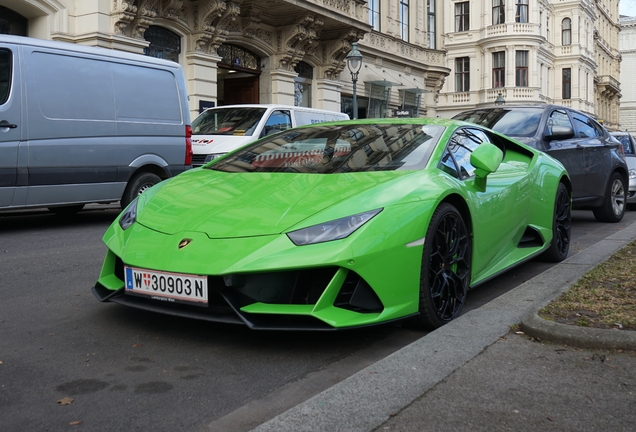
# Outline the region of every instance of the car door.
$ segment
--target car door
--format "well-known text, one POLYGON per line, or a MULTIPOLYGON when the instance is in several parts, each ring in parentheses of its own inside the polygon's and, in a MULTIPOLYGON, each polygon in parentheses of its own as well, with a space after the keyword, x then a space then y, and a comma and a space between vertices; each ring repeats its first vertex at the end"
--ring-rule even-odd
POLYGON ((21 91, 19 79, 19 71, 15 69, 19 63, 17 59, 17 46, 2 43, 0 47, 0 208, 12 205, 18 178, 17 173, 19 145, 20 144, 22 127, 21 120, 21 91))
POLYGON ((611 163, 610 147, 606 146, 603 140, 604 134, 601 126, 597 124, 594 120, 584 114, 572 111, 571 114, 579 146, 583 149, 584 159, 585 178, 583 182, 583 189, 579 188, 577 196, 590 197, 594 197, 603 196, 608 176, 611 171, 611 163))
MULTIPOLYGON (((553 139, 546 142, 546 153, 560 161, 569 173, 573 189, 573 198, 584 197, 586 193, 585 189, 587 172, 586 167, 586 147, 580 144, 580 139, 576 136, 565 139, 553 139)), ((548 113, 544 132, 544 137, 552 136, 552 128, 559 126, 562 127, 569 127, 576 132, 572 121, 567 111, 562 108, 554 108, 548 113)))
POLYGON ((470 155, 477 146, 485 142, 491 142, 492 138, 484 130, 468 127, 457 129, 449 143, 447 149, 440 162, 439 168, 463 182, 466 191, 471 197, 469 204, 473 218, 473 275, 478 277, 480 272, 505 258, 510 251, 516 247, 526 223, 531 181, 525 181, 528 173, 504 162, 498 170, 488 176, 485 191, 479 191, 473 185, 475 169, 470 162, 470 155))

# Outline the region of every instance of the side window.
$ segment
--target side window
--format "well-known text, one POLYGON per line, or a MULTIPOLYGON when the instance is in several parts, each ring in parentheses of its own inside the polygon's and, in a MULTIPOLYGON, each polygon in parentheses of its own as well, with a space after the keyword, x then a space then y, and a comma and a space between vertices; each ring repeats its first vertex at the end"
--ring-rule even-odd
POLYGON ((473 150, 481 143, 489 141, 488 136, 480 130, 471 128, 463 128, 455 132, 448 145, 439 165, 440 169, 460 179, 465 179, 473 176, 475 168, 470 163, 470 156, 473 150))
POLYGON ((574 128, 570 119, 567 113, 563 110, 558 109, 553 111, 549 114, 547 124, 547 129, 546 133, 549 135, 552 135, 552 126, 563 126, 567 127, 574 128))
POLYGON ((291 115, 290 111, 284 110, 277 110, 272 112, 266 123, 261 136, 264 136, 282 131, 291 128, 291 115))
POLYGON ((602 133, 596 128, 593 120, 581 114, 577 113, 573 113, 573 118, 576 129, 578 133, 577 135, 582 138, 586 138, 602 136, 602 133))
POLYGON ((10 51, 4 49, 0 49, 0 105, 4 104, 8 99, 10 93, 11 75, 11 61, 12 57, 10 51))

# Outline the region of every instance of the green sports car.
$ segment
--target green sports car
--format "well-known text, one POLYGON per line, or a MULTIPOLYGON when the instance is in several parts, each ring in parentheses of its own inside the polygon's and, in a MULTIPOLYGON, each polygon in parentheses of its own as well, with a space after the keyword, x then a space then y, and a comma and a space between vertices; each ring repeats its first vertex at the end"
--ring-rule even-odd
POLYGON ((137 197, 117 218, 102 238, 108 249, 98 281, 92 289, 98 299, 163 313, 212 321, 243 324, 255 329, 332 330, 366 326, 406 319, 424 329, 435 329, 460 315, 468 290, 535 256, 555 262, 565 259, 569 249, 571 217, 571 184, 564 166, 549 156, 488 129, 460 121, 424 118, 396 119, 359 120, 317 124, 270 135, 210 163, 159 184, 137 197))

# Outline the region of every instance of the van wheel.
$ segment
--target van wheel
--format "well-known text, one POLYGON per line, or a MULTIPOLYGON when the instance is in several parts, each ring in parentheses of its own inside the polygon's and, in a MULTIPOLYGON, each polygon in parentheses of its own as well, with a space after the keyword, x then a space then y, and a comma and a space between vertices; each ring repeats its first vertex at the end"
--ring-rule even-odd
POLYGON ((73 205, 54 207, 49 207, 48 210, 57 215, 64 216, 72 215, 77 213, 83 209, 85 205, 83 204, 79 204, 77 205, 73 205))
POLYGON ((121 208, 124 209, 133 200, 144 192, 160 182, 161 182, 161 178, 155 174, 147 172, 143 172, 135 175, 130 179, 121 200, 121 208))

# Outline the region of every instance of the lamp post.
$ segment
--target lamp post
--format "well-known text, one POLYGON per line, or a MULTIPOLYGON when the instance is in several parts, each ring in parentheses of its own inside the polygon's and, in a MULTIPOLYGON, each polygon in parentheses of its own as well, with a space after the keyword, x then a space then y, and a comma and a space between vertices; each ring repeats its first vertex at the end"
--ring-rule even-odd
POLYGON ((499 106, 504 105, 505 105, 505 100, 503 97, 501 92, 499 92, 497 97, 495 101, 494 100, 495 105, 499 106))
POLYGON ((357 96, 356 90, 359 72, 361 68, 362 62, 362 55, 357 47, 357 43, 353 41, 351 51, 346 55, 347 66, 351 74, 352 81, 353 85, 353 118, 356 119, 358 118, 357 96))

